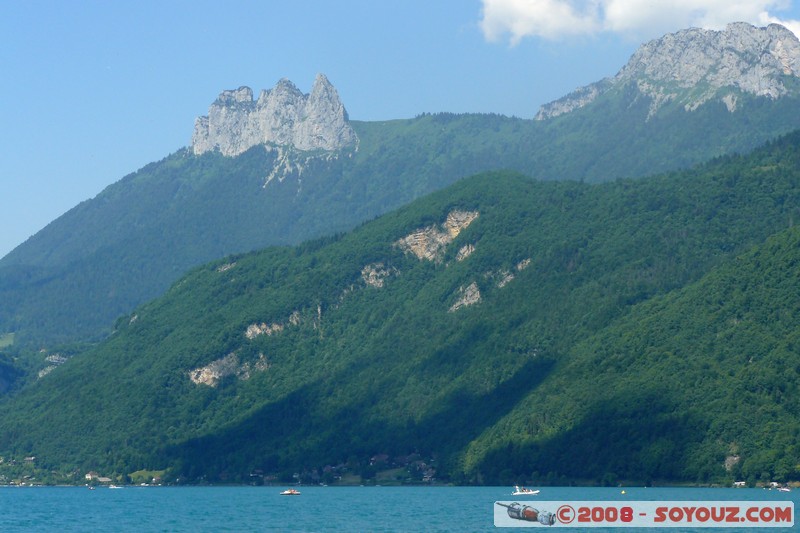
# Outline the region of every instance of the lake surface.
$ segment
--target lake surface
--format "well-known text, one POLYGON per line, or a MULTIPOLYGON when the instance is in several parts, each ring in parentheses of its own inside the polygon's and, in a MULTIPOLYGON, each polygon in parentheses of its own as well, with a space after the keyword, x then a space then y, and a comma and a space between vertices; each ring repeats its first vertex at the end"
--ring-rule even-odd
MULTIPOLYGON (((299 487, 301 496, 280 496, 281 487, 125 487, 120 489, 73 487, 1 487, 0 492, 0 531, 162 531, 171 532, 224 531, 291 531, 306 532, 329 531, 355 532, 382 531, 467 532, 511 530, 494 526, 495 501, 515 501, 533 506, 539 501, 776 501, 794 501, 796 507, 800 490, 785 493, 774 490, 756 489, 641 488, 634 487, 608 488, 543 487, 537 496, 511 497, 511 487, 299 487)), ((746 532, 746 528, 697 528, 691 531, 710 532, 729 531, 746 532)), ((638 530, 630 528, 594 528, 589 531, 615 531, 621 533, 638 530)), ((760 531, 788 531, 788 528, 769 528, 760 531)), ((661 531, 687 531, 686 529, 660 528, 661 531)))

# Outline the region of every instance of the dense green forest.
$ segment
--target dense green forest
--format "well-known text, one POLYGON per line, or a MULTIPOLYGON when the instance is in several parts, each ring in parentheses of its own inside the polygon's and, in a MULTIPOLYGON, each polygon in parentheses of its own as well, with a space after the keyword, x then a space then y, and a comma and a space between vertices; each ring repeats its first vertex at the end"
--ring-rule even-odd
POLYGON ((495 115, 426 114, 409 120, 352 123, 359 137, 358 150, 335 153, 296 152, 288 148, 257 147, 233 159, 210 153, 198 157, 184 149, 123 178, 90 200, 80 203, 0 261, 0 334, 13 332, 20 351, 59 343, 102 340, 111 330, 115 319, 161 293, 190 268, 229 254, 247 252, 269 245, 297 244, 311 238, 350 230, 358 224, 478 172, 509 168, 541 180, 567 180, 591 183, 641 176, 682 168, 725 154, 747 151, 778 135, 800 127, 796 96, 773 100, 737 93, 737 111, 732 113, 719 101, 709 102, 692 111, 665 105, 657 115, 649 116, 649 101, 629 86, 605 94, 590 106, 545 122, 495 115))
POLYGON ((800 231, 795 226, 769 239, 767 243, 727 262, 696 283, 634 307, 629 315, 571 349, 569 365, 486 435, 467 454, 476 461, 474 468, 491 473, 492 480, 506 477, 520 465, 537 465, 534 477, 599 479, 614 482, 618 479, 654 480, 679 478, 708 484, 725 477, 750 483, 797 480, 800 476, 800 419, 800 359, 798 352, 800 329, 794 319, 800 311, 800 231), (541 404, 558 408, 548 413, 564 431, 543 431, 539 438, 519 432, 519 427, 542 427, 537 409, 541 404), (730 462, 729 472, 723 469, 726 459, 730 462))
POLYGON ((793 224, 800 213, 800 133, 794 133, 745 156, 727 156, 687 171, 599 184, 535 180, 509 171, 475 175, 337 236, 231 256, 195 268, 159 297, 118 320, 113 335, 0 402, 0 455, 18 459, 35 456, 38 469, 68 477, 90 469, 121 476, 140 470, 166 471, 169 479, 191 482, 245 482, 298 475, 312 481, 327 472, 356 471, 364 480, 376 475, 375 457, 388 457, 387 464, 423 465, 439 479, 461 483, 666 481, 715 482, 800 479, 798 468, 797 337, 799 235, 793 224), (418 258, 399 243, 423 227, 446 236, 443 225, 454 212, 479 214, 430 260, 418 258), (194 382, 213 370, 221 374, 210 381, 194 382))

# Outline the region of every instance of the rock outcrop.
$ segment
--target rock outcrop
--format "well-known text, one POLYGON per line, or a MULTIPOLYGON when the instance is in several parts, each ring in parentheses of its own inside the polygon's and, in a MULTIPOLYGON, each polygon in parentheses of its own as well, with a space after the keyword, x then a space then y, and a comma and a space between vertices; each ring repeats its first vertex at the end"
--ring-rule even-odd
POLYGON ((455 312, 462 308, 479 303, 481 300, 481 295, 477 283, 473 282, 468 286, 459 288, 459 299, 450 307, 449 312, 455 312))
POLYGON ((705 30, 694 28, 680 31, 649 42, 641 46, 617 75, 578 89, 564 97, 541 107, 535 118, 541 120, 564 114, 584 106, 610 90, 633 83, 641 94, 652 98, 650 114, 655 113, 665 102, 678 101, 690 112, 711 99, 719 98, 732 113, 736 108, 735 90, 775 100, 789 93, 784 77, 800 75, 800 41, 791 31, 780 25, 774 24, 761 28, 745 23, 732 23, 722 31, 705 30))
POLYGON ((253 91, 248 87, 223 91, 209 109, 208 115, 196 118, 192 144, 193 152, 197 155, 218 149, 225 156, 236 156, 256 145, 288 146, 303 151, 325 150, 332 151, 354 146, 358 139, 349 123, 347 113, 335 89, 324 75, 318 74, 310 93, 304 95, 290 80, 281 79, 272 90, 263 90, 256 101, 253 100, 253 91))
POLYGON ((464 260, 474 253, 475 249, 474 244, 468 244, 460 248, 456 256, 456 262, 460 262, 464 260))
POLYGON ((188 374, 191 381, 197 385, 205 385, 211 387, 215 387, 225 378, 229 376, 235 376, 241 380, 245 380, 249 379, 253 371, 261 372, 269 369, 270 365, 267 359, 263 354, 259 354, 258 359, 252 363, 248 362, 241 363, 238 357, 234 352, 220 359, 216 360, 205 366, 191 370, 188 374))
MULTIPOLYGON (((37 377, 41 379, 43 377, 47 375, 55 369, 60 366, 64 364, 69 358, 59 353, 55 353, 47 356, 45 360, 48 365, 43 368, 38 372, 37 377)), ((2 387, 0 385, 0 391, 2 391, 2 387)))
POLYGON ((386 279, 390 276, 397 273, 397 270, 393 268, 386 268, 383 263, 376 263, 368 265, 362 268, 361 275, 362 280, 366 285, 381 289, 384 285, 386 279))
POLYGON ((419 229, 407 236, 395 242, 394 245, 400 247, 403 251, 412 253, 421 260, 440 260, 446 246, 454 240, 462 230, 469 226, 480 214, 475 211, 465 211, 455 210, 449 213, 445 221, 441 226, 435 225, 419 229))
POLYGON ((271 335, 282 332, 284 330, 284 326, 278 323, 274 324, 260 323, 262 324, 253 324, 249 325, 245 332, 245 337, 250 340, 251 340, 261 335, 273 336, 271 335))

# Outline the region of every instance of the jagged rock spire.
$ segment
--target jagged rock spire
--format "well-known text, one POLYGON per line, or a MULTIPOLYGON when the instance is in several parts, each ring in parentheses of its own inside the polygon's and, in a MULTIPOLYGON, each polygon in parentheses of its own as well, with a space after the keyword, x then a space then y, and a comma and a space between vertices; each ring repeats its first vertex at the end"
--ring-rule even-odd
POLYGON ((210 107, 208 115, 196 118, 194 133, 192 137, 192 148, 195 154, 216 150, 227 156, 235 156, 256 145, 267 144, 290 146, 302 151, 321 150, 338 150, 355 144, 357 140, 355 133, 348 121, 348 116, 335 88, 323 74, 318 74, 310 93, 306 96, 289 80, 281 79, 272 90, 262 90, 257 101, 253 101, 253 91, 248 87, 223 91, 210 107))

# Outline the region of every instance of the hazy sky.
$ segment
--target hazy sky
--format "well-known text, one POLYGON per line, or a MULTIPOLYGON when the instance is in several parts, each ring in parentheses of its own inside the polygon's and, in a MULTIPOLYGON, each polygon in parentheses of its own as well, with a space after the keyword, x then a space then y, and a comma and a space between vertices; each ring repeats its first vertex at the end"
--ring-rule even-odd
POLYGON ((489 112, 532 118, 540 105, 618 71, 642 42, 692 25, 721 30, 727 22, 745 21, 760 25, 781 21, 800 34, 800 8, 797 1, 677 0, 230 0, 225 2, 200 0, 74 1, 0 0, 0 147, 0 258, 66 211, 130 173, 189 144, 194 123, 222 90, 248 85, 257 93, 286 77, 307 93, 317 73, 324 73, 336 87, 352 119, 370 121, 412 117, 423 112, 489 112))

